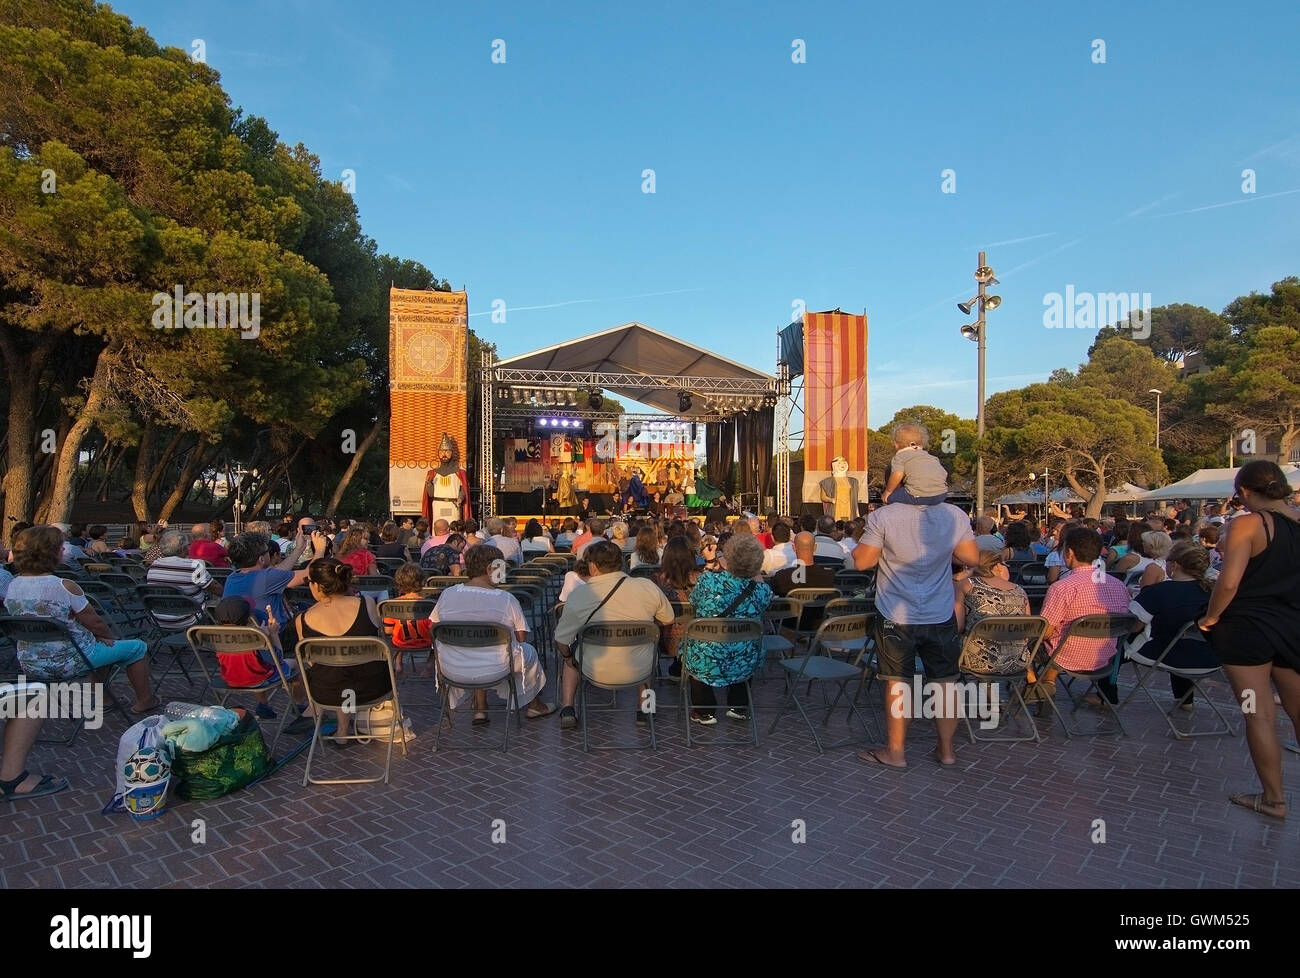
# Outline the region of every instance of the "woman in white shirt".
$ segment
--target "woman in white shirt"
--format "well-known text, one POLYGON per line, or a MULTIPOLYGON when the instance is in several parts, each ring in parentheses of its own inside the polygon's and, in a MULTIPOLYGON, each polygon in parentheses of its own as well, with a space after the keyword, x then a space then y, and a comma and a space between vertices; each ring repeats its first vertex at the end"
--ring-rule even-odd
POLYGON ((541 524, 537 519, 533 518, 526 524, 521 544, 521 549, 524 554, 533 553, 554 553, 554 547, 545 533, 541 524))
MULTIPOLYGON (((478 544, 465 552, 466 583, 452 586, 441 593, 429 617, 435 628, 434 633, 440 670, 453 686, 448 695, 448 707, 454 711, 466 697, 467 691, 453 687, 456 679, 471 683, 500 673, 503 663, 498 650, 478 648, 461 648, 438 641, 436 627, 439 621, 503 623, 511 632, 510 650, 520 706, 525 706, 527 719, 539 719, 554 712, 554 706, 539 701, 538 696, 547 681, 533 646, 524 641, 528 635, 527 623, 519 602, 510 592, 501 590, 493 583, 493 567, 504 563, 504 555, 498 547, 478 544)), ((489 723, 487 711, 487 690, 473 690, 474 727, 489 723)), ((509 680, 493 688, 503 700, 509 696, 509 680)))

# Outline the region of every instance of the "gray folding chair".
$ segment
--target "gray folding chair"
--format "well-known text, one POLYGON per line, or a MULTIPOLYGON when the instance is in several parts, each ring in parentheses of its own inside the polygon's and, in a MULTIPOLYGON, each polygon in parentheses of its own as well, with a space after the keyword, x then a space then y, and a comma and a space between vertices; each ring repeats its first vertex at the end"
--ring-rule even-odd
MULTIPOLYGON (((453 724, 452 711, 448 706, 450 690, 456 688, 465 691, 490 690, 505 681, 509 685, 505 711, 505 733, 500 749, 507 752, 510 732, 509 714, 514 710, 517 728, 522 729, 522 714, 518 702, 518 683, 516 679, 512 649, 513 635, 508 627, 500 623, 471 621, 442 621, 434 625, 435 660, 441 697, 440 702, 441 715, 433 749, 438 752, 444 723, 449 729, 453 724), (483 668, 475 675, 449 674, 444 670, 443 655, 440 647, 445 645, 484 651, 483 668)), ((489 744, 464 745, 461 749, 493 749, 489 744)), ((495 711, 488 707, 489 716, 495 711)))
POLYGON ((269 692, 268 706, 277 690, 284 691, 285 703, 279 717, 279 723, 269 749, 273 756, 279 738, 296 714, 290 682, 297 674, 296 664, 286 661, 276 652, 263 632, 256 627, 196 625, 188 628, 185 633, 187 641, 202 674, 218 705, 224 707, 232 696, 241 693, 269 692), (258 651, 266 652, 277 665, 276 675, 255 686, 231 686, 224 678, 220 665, 223 656, 258 651), (213 668, 209 669, 204 655, 211 655, 213 668))
MULTIPOLYGON (((433 599, 423 598, 417 599, 393 598, 380 601, 377 606, 381 618, 386 622, 391 619, 400 622, 416 622, 428 619, 436 603, 433 599)), ((428 656, 433 656, 433 646, 431 645, 415 648, 393 646, 395 655, 401 653, 410 657, 411 670, 403 669, 404 674, 409 678, 413 678, 413 670, 416 652, 424 652, 428 656)))
MULTIPOLYGON (((762 620, 731 618, 694 618, 686 627, 679 644, 679 658, 683 644, 689 641, 697 642, 701 648, 707 649, 709 645, 740 642, 753 642, 761 644, 764 638, 762 620)), ((708 740, 712 746, 758 746, 759 736, 751 675, 746 681, 748 688, 750 738, 745 740, 708 740)), ((686 726, 687 746, 693 746, 694 741, 690 715, 692 709, 690 680, 693 676, 683 658, 681 679, 682 697, 682 711, 686 726)))
MULTIPOLYGON (((867 661, 865 640, 869 634, 869 614, 832 616, 823 620, 810 643, 807 654, 783 659, 780 664, 787 674, 788 694, 768 733, 774 734, 780 721, 793 705, 804 720, 810 731, 819 752, 824 754, 827 747, 839 747, 854 742, 850 740, 824 746, 810 718, 798 696, 798 686, 801 681, 833 683, 839 687, 834 701, 826 702, 826 692, 822 690, 825 709, 822 725, 827 726, 836 706, 846 693, 848 683, 856 679, 861 684, 866 679, 867 661), (862 639, 862 651, 853 663, 842 661, 831 656, 835 647, 849 647, 862 639)), ((858 709, 853 697, 848 697, 849 726, 856 715, 869 736, 874 728, 858 709)))
MULTIPOLYGON (((1049 660, 1042 670, 1035 670, 1039 676, 1044 676, 1053 669, 1072 680, 1088 680, 1088 686, 1083 695, 1097 687, 1097 681, 1118 674, 1118 664, 1114 658, 1104 666, 1091 670, 1081 670, 1064 667, 1057 661, 1072 639, 1115 639, 1126 636, 1136 629, 1137 617, 1127 614, 1119 615, 1097 614, 1084 616, 1069 623, 1061 635, 1049 660)), ((1073 731, 1057 706, 1054 697, 1043 699, 1061 722, 1067 736, 1092 736, 1117 733, 1128 735, 1118 712, 1103 694, 1100 699, 1106 713, 1116 721, 1117 730, 1096 729, 1091 731, 1073 731)), ((1074 697, 1066 681, 1066 691, 1072 702, 1072 713, 1077 712, 1082 697, 1074 697)))
POLYGON ((1127 652, 1126 657, 1132 665, 1137 684, 1117 709, 1122 711, 1139 691, 1143 692, 1155 707, 1161 708, 1148 686, 1148 680, 1158 672, 1181 678, 1191 683, 1191 688, 1166 711, 1162 710, 1167 723, 1175 737, 1182 739, 1204 736, 1235 735, 1235 731, 1228 719, 1200 685, 1201 681, 1222 672, 1222 666, 1192 668, 1171 666, 1164 661, 1173 648, 1184 640, 1206 643, 1205 637, 1193 619, 1184 625, 1154 660, 1139 653, 1127 652), (1181 730, 1174 724, 1173 715, 1187 700, 1199 692, 1222 723, 1222 727, 1204 731, 1181 730))
MULTIPOLYGON (((575 666, 579 671, 578 709, 583 735, 583 751, 591 752, 586 691, 588 684, 614 692, 616 700, 618 690, 638 687, 655 679, 660 628, 657 622, 632 622, 618 621, 586 624, 580 631, 576 639, 573 653, 575 666)), ((637 709, 647 715, 651 749, 657 749, 655 722, 657 710, 657 693, 652 687, 649 702, 638 702, 637 709)), ((610 746, 597 749, 639 749, 640 745, 610 746)))
POLYGON ((1039 742, 1041 738, 1023 695, 1022 689, 1027 682, 1028 671, 1050 627, 1050 623, 1040 616, 1014 616, 989 616, 978 622, 964 637, 961 661, 966 661, 966 650, 981 642, 998 645, 1022 645, 1027 651, 1020 668, 994 673, 961 667, 961 673, 985 683, 998 684, 1008 682, 1014 701, 1013 709, 1004 716, 1008 723, 1019 713, 1024 717, 1030 732, 1028 736, 977 736, 968 715, 964 717, 970 741, 1014 743, 1028 741, 1039 742))
MULTIPOLYGON (((393 744, 398 738, 404 719, 400 706, 391 650, 388 645, 378 637, 360 636, 314 637, 299 640, 296 653, 305 689, 316 720, 302 784, 344 784, 389 783, 393 744), (350 704, 355 710, 353 732, 342 739, 350 741, 370 741, 373 735, 356 732, 355 715, 391 699, 394 705, 382 775, 371 778, 350 778, 322 779, 310 777, 318 746, 322 743, 321 731, 325 709, 338 712, 346 704, 322 701, 311 686, 311 669, 318 667, 348 668, 373 662, 385 662, 389 674, 390 690, 373 700, 350 704)), ((407 752, 406 737, 400 737, 404 757, 407 752)))
POLYGON ((211 623, 204 607, 193 599, 179 592, 171 594, 143 594, 139 600, 158 636, 151 649, 151 661, 158 662, 158 645, 172 656, 172 660, 156 681, 154 691, 158 690, 174 667, 178 667, 192 689, 193 681, 185 662, 189 649, 186 633, 191 626, 211 623))
POLYGON ((809 642, 824 617, 826 605, 831 601, 843 597, 837 588, 797 587, 788 592, 787 597, 800 602, 802 607, 801 617, 797 631, 801 642, 809 642))
MULTIPOLYGON (((788 636, 793 635, 797 636, 797 628, 802 616, 802 603, 792 598, 773 597, 762 615, 765 631, 763 638, 764 648, 768 659, 775 653, 778 659, 783 659, 793 654, 795 650, 795 641, 788 636)), ((762 681, 768 678, 761 673, 766 671, 767 660, 758 678, 762 681)))
POLYGON ((396 595, 396 583, 392 577, 381 575, 360 575, 353 580, 353 586, 361 595, 370 597, 376 601, 387 599, 396 595))
MULTIPOLYGON (((19 642, 68 644, 74 650, 85 670, 74 676, 46 676, 28 668, 21 669, 27 681, 51 684, 67 683, 88 676, 102 684, 106 699, 130 722, 130 717, 112 690, 111 682, 123 668, 120 664, 107 666, 97 672, 86 652, 64 622, 35 616, 11 616, 0 613, 0 634, 12 642, 17 650, 19 642)), ((52 738, 39 738, 37 742, 62 744, 70 747, 85 724, 84 710, 81 718, 75 718, 72 732, 66 739, 52 738)))

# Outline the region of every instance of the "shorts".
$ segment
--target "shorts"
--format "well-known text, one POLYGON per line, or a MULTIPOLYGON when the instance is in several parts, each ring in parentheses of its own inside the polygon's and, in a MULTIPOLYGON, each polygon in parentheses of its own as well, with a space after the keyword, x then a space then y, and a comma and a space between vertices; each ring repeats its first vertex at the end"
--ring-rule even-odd
POLYGON ((148 646, 145 641, 137 639, 118 639, 111 646, 98 641, 87 650, 87 657, 95 669, 116 664, 128 666, 144 658, 148 653, 148 646))
POLYGON ((935 505, 943 503, 947 500, 948 493, 946 492, 930 496, 919 497, 912 495, 905 486, 900 486, 893 491, 885 501, 887 503, 900 503, 914 505, 935 505))
POLYGON ((882 617, 877 620, 875 634, 877 652, 878 674, 881 679, 910 681, 915 674, 915 660, 920 657, 925 679, 930 682, 940 682, 958 679, 961 643, 954 615, 944 624, 900 624, 882 617))
POLYGON ((1276 665, 1300 671, 1300 654, 1294 635, 1284 636, 1272 630, 1261 627, 1260 623, 1249 618, 1235 617, 1223 618, 1207 632, 1211 648, 1221 664, 1228 666, 1247 666, 1276 665))

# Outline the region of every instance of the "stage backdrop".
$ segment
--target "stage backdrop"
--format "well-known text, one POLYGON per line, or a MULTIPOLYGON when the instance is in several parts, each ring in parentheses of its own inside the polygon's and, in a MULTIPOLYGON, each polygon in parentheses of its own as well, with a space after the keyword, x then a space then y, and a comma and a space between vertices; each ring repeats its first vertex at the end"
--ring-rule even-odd
POLYGON ((467 380, 466 367, 468 332, 467 293, 390 289, 390 497, 394 514, 419 515, 426 472, 439 465, 438 452, 443 433, 450 435, 458 447, 460 467, 467 466, 467 380))
POLYGON ((808 503, 821 503, 819 481, 832 475, 830 462, 841 454, 849 461, 849 475, 859 480, 861 504, 867 501, 868 426, 867 413, 867 317, 836 312, 808 313, 804 316, 805 420, 805 468, 802 486, 802 501, 808 503))

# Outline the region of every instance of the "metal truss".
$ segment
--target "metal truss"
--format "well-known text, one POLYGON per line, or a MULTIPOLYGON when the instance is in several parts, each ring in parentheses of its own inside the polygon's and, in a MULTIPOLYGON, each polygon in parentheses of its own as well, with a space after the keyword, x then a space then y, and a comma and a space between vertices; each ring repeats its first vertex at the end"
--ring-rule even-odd
POLYGON ((779 379, 697 377, 691 376, 542 370, 498 367, 492 370, 492 384, 499 385, 570 387, 633 390, 686 390, 699 395, 718 394, 779 395, 783 392, 779 379))

